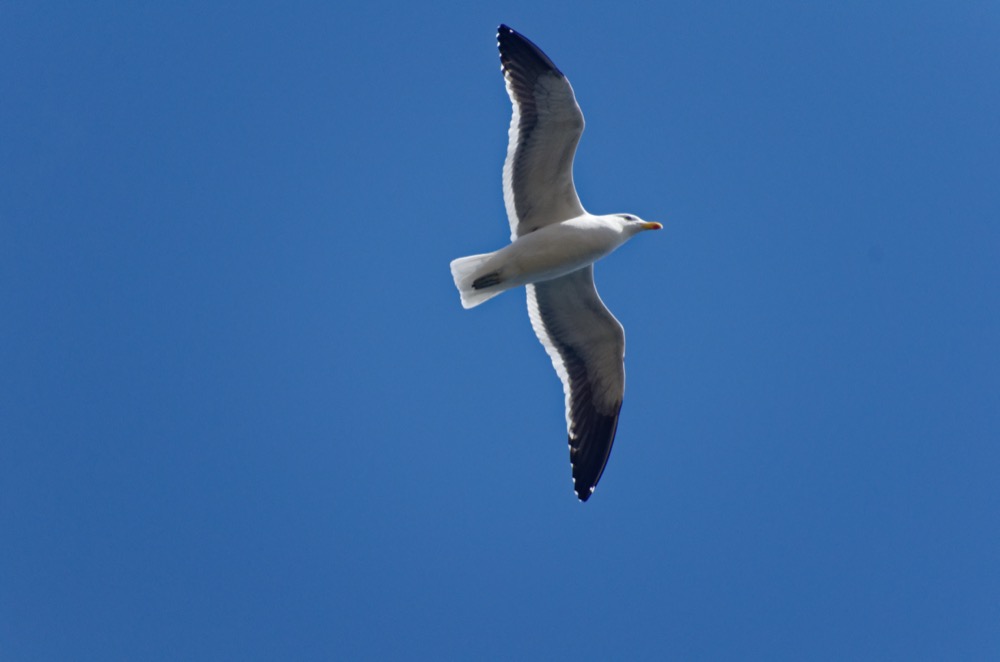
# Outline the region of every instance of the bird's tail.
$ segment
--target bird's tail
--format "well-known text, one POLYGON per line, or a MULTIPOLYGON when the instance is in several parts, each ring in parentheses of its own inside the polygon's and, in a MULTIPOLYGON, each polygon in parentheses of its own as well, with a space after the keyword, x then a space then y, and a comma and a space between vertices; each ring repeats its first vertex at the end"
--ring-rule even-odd
POLYGON ((485 273, 484 264, 496 254, 492 253, 475 255, 456 259, 450 263, 451 272, 456 286, 459 291, 463 307, 467 309, 475 307, 499 294, 507 288, 501 286, 501 280, 499 272, 485 273))

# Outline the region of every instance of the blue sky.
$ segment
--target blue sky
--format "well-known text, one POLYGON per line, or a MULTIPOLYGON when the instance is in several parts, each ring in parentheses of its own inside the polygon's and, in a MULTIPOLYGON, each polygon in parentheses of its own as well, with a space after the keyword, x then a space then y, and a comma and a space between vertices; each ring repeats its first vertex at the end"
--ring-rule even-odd
POLYGON ((997 3, 506 3, 371 4, 3 3, 0 14, 0 658, 13 660, 340 659, 996 659, 1000 654, 1000 351, 1000 41, 997 3), (494 43, 500 21, 539 43, 571 79, 588 122, 575 175, 584 205, 594 213, 631 212, 666 224, 597 265, 597 286, 627 333, 627 392, 614 453, 594 498, 580 505, 571 490, 560 385, 527 320, 523 294, 512 291, 472 311, 462 310, 447 268, 451 258, 500 248, 508 237, 499 180, 510 113, 494 43))

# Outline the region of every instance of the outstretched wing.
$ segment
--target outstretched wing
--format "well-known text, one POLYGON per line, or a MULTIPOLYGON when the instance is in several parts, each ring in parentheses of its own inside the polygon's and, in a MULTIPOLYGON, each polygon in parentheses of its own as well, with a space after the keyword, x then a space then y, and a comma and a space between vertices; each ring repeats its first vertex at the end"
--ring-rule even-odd
POLYGON ((572 172, 575 151, 584 127, 584 119, 568 79, 537 46, 507 26, 501 25, 497 31, 502 69, 513 109, 509 133, 509 146, 503 172, 503 187, 505 204, 511 228, 511 241, 544 226, 581 215, 584 211, 575 189, 572 172))
POLYGON ((552 360, 553 365, 563 384, 572 471, 575 489, 580 500, 587 501, 604 471, 615 437, 624 390, 624 332, 622 326, 604 305, 595 289, 592 265, 556 279, 527 285, 527 305, 533 329, 552 360))

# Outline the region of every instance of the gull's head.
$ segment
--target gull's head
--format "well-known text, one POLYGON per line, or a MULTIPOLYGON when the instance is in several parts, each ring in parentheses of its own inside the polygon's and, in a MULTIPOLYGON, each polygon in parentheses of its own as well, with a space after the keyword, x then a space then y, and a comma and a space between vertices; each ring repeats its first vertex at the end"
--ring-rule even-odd
POLYGON ((662 224, 655 222, 648 222, 632 214, 616 214, 613 216, 622 223, 623 230, 630 235, 630 236, 646 230, 658 230, 663 228, 662 224))

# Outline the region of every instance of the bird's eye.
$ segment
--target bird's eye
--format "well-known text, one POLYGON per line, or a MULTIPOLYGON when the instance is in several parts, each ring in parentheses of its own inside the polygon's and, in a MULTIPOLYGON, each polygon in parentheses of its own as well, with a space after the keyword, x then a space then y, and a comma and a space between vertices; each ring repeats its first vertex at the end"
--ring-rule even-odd
POLYGON ((621 217, 628 221, 633 221, 637 218, 633 216, 628 214, 625 214, 621 217))

